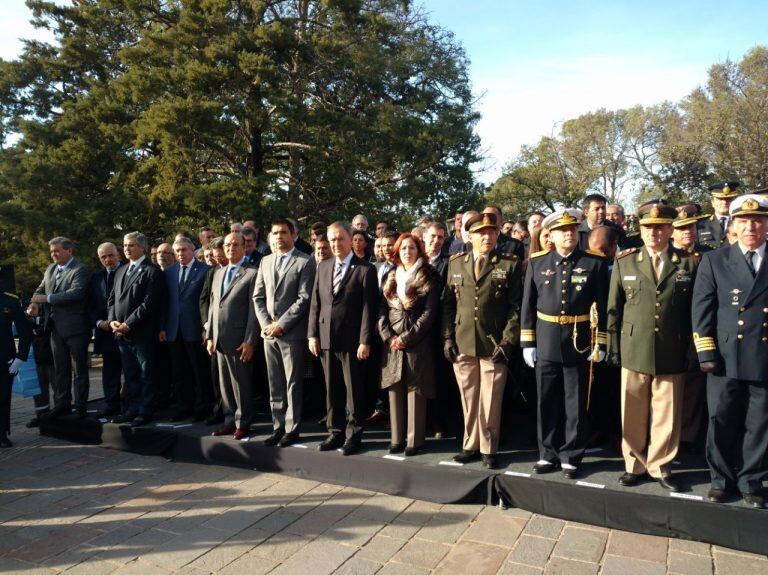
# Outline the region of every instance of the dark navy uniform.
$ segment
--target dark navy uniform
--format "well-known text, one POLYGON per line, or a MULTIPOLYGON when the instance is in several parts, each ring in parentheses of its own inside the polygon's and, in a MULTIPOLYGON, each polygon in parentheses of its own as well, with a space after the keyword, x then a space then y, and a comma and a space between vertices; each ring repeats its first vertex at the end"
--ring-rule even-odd
POLYGON ((743 493, 755 493, 760 490, 768 469, 766 454, 768 447, 768 262, 764 258, 757 274, 753 279, 740 244, 736 244, 704 254, 699 268, 693 296, 693 335, 699 362, 717 362, 721 367, 714 373, 709 373, 707 380, 707 400, 710 416, 707 440, 707 456, 712 478, 712 488, 725 491, 737 488, 743 493))
MULTIPOLYGON (((727 240, 726 235, 726 230, 714 214, 706 218, 699 220, 697 224, 697 233, 698 243, 706 246, 712 249, 722 246, 727 240)), ((727 217, 725 225, 727 226, 727 217)))
POLYGON ((586 420, 586 390, 588 382, 588 357, 592 350, 590 334, 590 310, 593 303, 597 302, 598 322, 598 340, 601 350, 605 349, 606 304, 609 286, 607 262, 600 252, 584 251, 578 248, 565 258, 555 250, 531 254, 526 273, 522 309, 521 348, 535 347, 537 351, 536 374, 538 390, 538 440, 541 460, 578 465, 583 455, 587 439, 586 420), (574 324, 577 335, 574 343, 574 324))
POLYGON ((10 430, 10 416, 12 377, 8 370, 9 362, 17 357, 23 361, 27 360, 32 340, 32 329, 24 313, 18 297, 8 292, 1 292, 0 297, 0 439, 5 439, 10 430), (14 325, 19 339, 18 350, 15 343, 12 329, 14 325))

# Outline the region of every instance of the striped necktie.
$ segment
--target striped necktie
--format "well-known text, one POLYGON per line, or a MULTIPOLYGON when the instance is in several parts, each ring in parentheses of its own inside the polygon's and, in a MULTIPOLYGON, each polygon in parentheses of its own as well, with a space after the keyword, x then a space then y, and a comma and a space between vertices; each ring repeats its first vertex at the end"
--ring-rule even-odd
POLYGON ((332 287, 333 291, 333 295, 337 295, 343 275, 344 266, 344 262, 336 264, 333 280, 333 285, 332 287))

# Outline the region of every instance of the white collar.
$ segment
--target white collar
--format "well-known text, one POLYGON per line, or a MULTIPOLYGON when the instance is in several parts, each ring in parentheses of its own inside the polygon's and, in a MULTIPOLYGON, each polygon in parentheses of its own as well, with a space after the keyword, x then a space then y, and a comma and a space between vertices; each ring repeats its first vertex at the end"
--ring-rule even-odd
POLYGON ((145 254, 138 259, 134 261, 129 261, 128 266, 133 265, 135 270, 146 258, 145 254))
POLYGON ((354 256, 354 251, 350 250, 349 254, 341 261, 338 260, 338 258, 335 258, 335 265, 339 265, 340 264, 346 267, 348 267, 351 261, 354 256))
POLYGON ((752 251, 758 254, 761 259, 765 256, 766 245, 765 241, 758 247, 752 250, 751 250, 739 242, 737 242, 739 247, 745 258, 748 251, 752 251))

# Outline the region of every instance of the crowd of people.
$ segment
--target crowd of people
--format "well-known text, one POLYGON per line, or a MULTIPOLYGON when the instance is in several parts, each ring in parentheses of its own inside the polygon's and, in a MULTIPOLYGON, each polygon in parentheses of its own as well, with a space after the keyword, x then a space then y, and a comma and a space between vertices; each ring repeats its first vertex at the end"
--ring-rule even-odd
POLYGON ((205 226, 195 238, 185 231, 154 247, 140 231, 125 234, 121 250, 109 241, 97 247, 101 269, 93 272, 74 255, 74 242, 61 236, 49 240, 52 261, 25 310, 14 294, 2 294, 4 329, 15 323, 19 347, 4 345, 8 367, 2 383, 0 445, 9 446, 10 381, 34 343, 41 393, 34 398, 38 416, 27 425, 71 414, 87 417, 89 349, 101 356, 104 408, 98 417, 136 427, 151 423, 158 409, 171 408, 171 421, 191 419, 213 426, 212 436, 250 437, 255 401, 268 398, 274 429, 263 443, 281 448, 298 442, 309 404, 321 407, 328 434, 318 449, 358 453, 366 425, 385 419, 391 431, 390 452, 412 456, 425 449, 425 437, 449 434, 451 421, 460 420, 461 449, 453 460, 497 468, 505 389, 514 378, 535 377, 535 415, 539 456, 534 473, 561 471, 566 478, 578 479, 586 447, 597 437, 619 443, 626 467, 618 482, 631 487, 647 475, 668 491, 680 490, 670 468, 682 442, 695 442, 704 432, 711 479, 710 500, 719 502, 738 494, 749 506, 763 508, 762 483, 768 472, 768 268, 764 265, 768 202, 760 193, 739 195, 737 181, 711 186, 713 215, 705 216, 696 204, 674 207, 661 198, 643 203, 634 215, 638 230, 629 230, 623 208, 589 193, 578 210, 570 208, 506 222, 497 206, 455 213, 451 235, 442 222, 426 217, 407 233, 394 232, 385 220, 376 222, 372 236, 363 214, 349 222, 314 223, 304 241, 296 219, 275 219, 264 231, 253 221, 232 224, 224 236, 205 226))

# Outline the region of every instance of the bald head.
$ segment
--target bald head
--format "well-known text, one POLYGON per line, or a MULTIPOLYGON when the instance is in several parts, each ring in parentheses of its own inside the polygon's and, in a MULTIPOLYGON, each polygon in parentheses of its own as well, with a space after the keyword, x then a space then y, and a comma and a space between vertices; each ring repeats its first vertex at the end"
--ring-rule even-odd
POLYGON ((119 262, 119 253, 116 245, 110 242, 106 242, 99 245, 97 249, 97 255, 102 265, 109 270, 114 270, 117 266, 119 262))
POLYGON ((590 233, 588 239, 589 245, 589 249, 602 252, 609 260, 613 260, 617 249, 618 235, 615 229, 606 226, 602 226, 593 229, 590 233))

